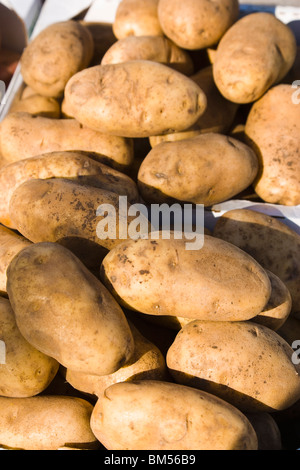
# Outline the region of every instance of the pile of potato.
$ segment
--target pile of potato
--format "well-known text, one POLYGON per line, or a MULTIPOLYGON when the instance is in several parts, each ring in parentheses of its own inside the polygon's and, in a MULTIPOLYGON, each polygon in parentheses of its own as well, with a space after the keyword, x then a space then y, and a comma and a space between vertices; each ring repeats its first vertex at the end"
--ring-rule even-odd
POLYGON ((235 198, 251 198, 260 202, 294 206, 300 205, 300 123, 293 82, 297 77, 297 44, 291 29, 269 13, 254 13, 240 19, 238 0, 121 0, 113 25, 69 21, 49 26, 27 46, 20 61, 24 83, 7 115, 0 124, 0 353, 0 398, 0 447, 15 450, 275 450, 299 448, 300 438, 296 425, 300 415, 300 332, 300 235, 281 220, 250 209, 230 211, 219 217, 213 231, 205 227, 204 246, 198 250, 187 250, 184 238, 121 237, 125 227, 117 224, 115 238, 98 238, 99 206, 109 203, 120 215, 119 196, 127 196, 128 210, 135 204, 200 204, 208 211, 213 205, 235 198))

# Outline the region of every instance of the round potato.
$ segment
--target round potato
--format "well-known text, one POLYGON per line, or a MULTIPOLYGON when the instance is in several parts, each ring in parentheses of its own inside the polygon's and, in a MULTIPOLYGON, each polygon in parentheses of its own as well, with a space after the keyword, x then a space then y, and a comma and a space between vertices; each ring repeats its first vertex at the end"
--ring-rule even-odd
POLYGON ((158 17, 158 13, 157 9, 159 0, 122 0, 118 6, 113 24, 113 31, 116 38, 121 39, 131 36, 143 36, 147 35, 152 36, 163 36, 163 32, 158 17))
POLYGON ((2 447, 12 450, 43 451, 56 451, 62 448, 70 448, 88 450, 93 449, 97 449, 100 445, 91 430, 90 421, 93 410, 93 406, 87 401, 75 397, 53 396, 37 396, 39 397, 13 399, 7 398, 0 398, 0 417, 1 421, 0 436, 0 442, 2 447))
POLYGON ((95 435, 104 445, 109 450, 217 450, 256 450, 258 445, 256 433, 245 416, 232 406, 212 395, 187 387, 172 383, 146 380, 132 383, 121 383, 113 385, 107 389, 98 401, 94 408, 91 419, 91 427, 95 435))
POLYGON ((207 207, 230 199, 251 185, 258 173, 258 158, 251 148, 236 139, 221 134, 209 133, 180 141, 162 143, 154 147, 141 164, 138 175, 138 184, 141 195, 146 202, 157 203, 168 202, 170 199, 198 204, 202 204, 207 207))
POLYGON ((300 399, 300 366, 292 363, 293 349, 276 333, 268 328, 251 322, 226 322, 202 321, 198 320, 187 325, 179 332, 167 355, 167 365, 171 374, 176 382, 209 392, 225 400, 244 412, 268 412, 287 409, 300 399))
POLYGON ((204 93, 197 84, 188 77, 165 65, 155 62, 143 60, 136 60, 119 64, 101 65, 84 70, 73 76, 69 81, 65 90, 66 107, 75 119, 91 128, 108 134, 131 138, 141 138, 184 130, 192 126, 200 117, 206 109, 207 101, 204 93))
POLYGON ((288 72, 296 59, 296 39, 291 29, 270 13, 259 12, 247 15, 238 21, 225 33, 218 46, 213 65, 214 80, 222 95, 232 102, 244 104, 256 101, 273 85, 281 80, 288 72))
POLYGON ((213 233, 214 237, 224 240, 237 246, 248 253, 254 258, 266 269, 270 271, 278 277, 287 286, 292 298, 292 311, 295 315, 300 313, 300 236, 293 230, 285 224, 280 219, 249 209, 238 209, 227 212, 217 220, 213 233))
POLYGON ((295 91, 291 86, 286 84, 273 87, 259 100, 252 106, 246 122, 245 133, 248 143, 256 151, 260 161, 260 171, 254 183, 255 192, 265 202, 290 206, 300 205, 300 132, 299 105, 292 99, 295 91))
POLYGON ((15 316, 9 300, 4 298, 0 298, 0 340, 5 344, 5 360, 0 362, 0 396, 14 398, 23 398, 35 396, 43 392, 50 384, 58 372, 59 364, 56 360, 45 355, 36 349, 23 338, 16 324, 15 316))
POLYGON ((20 160, 38 156, 46 153, 72 151, 80 151, 92 153, 100 161, 119 170, 123 170, 128 169, 133 162, 133 143, 131 139, 126 139, 116 136, 110 136, 104 133, 95 131, 82 125, 74 119, 52 119, 39 116, 33 116, 28 113, 11 113, 5 117, 1 123, 0 142, 2 155, 7 163, 12 163, 20 160))
POLYGON ((15 190, 21 185, 27 181, 34 179, 43 179, 60 178, 69 179, 79 184, 100 188, 113 192, 122 196, 127 196, 129 203, 137 203, 140 199, 136 183, 128 176, 94 159, 92 154, 81 152, 51 152, 39 156, 17 161, 6 166, 0 169, 0 192, 1 196, 0 203, 0 222, 7 227, 12 228, 16 228, 12 222, 9 213, 9 208, 10 200, 15 190))
POLYGON ((173 41, 179 46, 185 49, 192 50, 203 49, 215 45, 238 18, 239 10, 239 4, 237 0, 217 0, 213 2, 206 0, 186 0, 183 2, 179 0, 159 0, 158 9, 158 15, 161 26, 165 35, 173 41))
POLYGON ((94 45, 93 38, 89 30, 79 22, 70 20, 65 22, 55 23, 47 27, 32 40, 24 51, 21 60, 21 73, 25 83, 33 89, 39 94, 50 97, 59 98, 63 96, 65 86, 67 82, 74 74, 88 66, 93 58, 94 50, 94 45))
POLYGON ((164 64, 186 75, 190 76, 194 71, 194 67, 193 62, 188 52, 180 48, 167 38, 160 36, 130 36, 116 42, 106 53, 103 58, 101 63, 102 65, 115 64, 136 60, 148 60, 164 64))
POLYGON ((26 248, 13 259, 7 271, 7 290, 12 307, 15 313, 17 325, 24 338, 38 350, 55 359, 63 366, 72 370, 94 375, 107 375, 112 374, 129 361, 134 351, 134 343, 132 334, 122 309, 103 285, 69 250, 55 243, 40 243, 26 248))
POLYGON ((185 240, 127 240, 109 252, 104 259, 101 268, 101 279, 122 304, 133 310, 146 314, 159 316, 163 315, 184 317, 188 318, 219 321, 226 320, 232 321, 245 320, 252 318, 262 311, 271 296, 271 288, 270 281, 266 273, 256 261, 248 255, 230 244, 206 235, 203 248, 198 250, 187 250, 185 240))

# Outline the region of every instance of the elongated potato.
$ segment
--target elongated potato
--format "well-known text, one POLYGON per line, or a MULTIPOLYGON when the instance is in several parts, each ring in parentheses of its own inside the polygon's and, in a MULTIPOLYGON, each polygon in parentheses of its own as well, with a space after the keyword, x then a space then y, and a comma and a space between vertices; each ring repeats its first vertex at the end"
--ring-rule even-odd
POLYGON ((172 383, 153 381, 139 381, 141 382, 115 384, 107 389, 94 408, 91 419, 91 428, 96 436, 108 450, 253 450, 257 450, 257 436, 252 426, 245 416, 232 406, 212 395, 187 387, 172 383))
POLYGON ((113 25, 113 31, 116 38, 121 39, 130 36, 143 36, 147 35, 156 36, 163 36, 163 32, 158 17, 158 13, 157 9, 158 5, 158 0, 122 0, 117 9, 115 19, 113 25))
POLYGON ((262 311, 271 296, 271 286, 268 276, 258 263, 248 255, 232 245, 209 236, 205 236, 204 245, 202 249, 195 251, 186 250, 185 241, 181 240, 128 240, 109 252, 103 261, 101 269, 102 280, 121 303, 133 310, 152 315, 178 316, 196 319, 220 321, 226 319, 230 321, 245 320, 252 318, 262 311))
POLYGON ((239 10, 239 4, 237 0, 217 0, 213 2, 205 0, 185 0, 184 2, 179 0, 159 0, 158 9, 158 15, 160 23, 165 35, 171 39, 178 45, 183 48, 193 50, 202 49, 216 45, 224 34, 238 18, 239 10))
POLYGON ((167 38, 158 36, 131 36, 118 41, 108 49, 101 62, 102 65, 122 63, 134 60, 148 60, 164 64, 186 75, 190 76, 194 71, 194 64, 188 52, 180 48, 167 38))
POLYGON ((0 443, 2 447, 12 450, 20 450, 55 451, 63 447, 69 448, 90 450, 89 449, 97 449, 100 445, 90 428, 90 420, 93 410, 93 406, 87 401, 73 397, 56 396, 50 397, 39 396, 31 398, 19 399, 0 398, 0 418, 2 424, 0 430, 0 443))
POLYGON ((81 151, 93 153, 102 162, 119 169, 126 169, 133 163, 133 143, 131 139, 126 139, 116 136, 109 136, 104 133, 95 131, 83 126, 74 119, 58 119, 58 120, 42 117, 35 117, 27 113, 11 113, 5 117, 1 124, 1 131, 0 135, 1 145, 1 149, 3 157, 8 163, 41 155, 47 153, 60 151, 81 151))
POLYGON ((94 48, 93 38, 88 28, 76 21, 65 21, 63 22, 55 23, 47 27, 32 40, 24 51, 21 60, 21 72, 25 83, 42 95, 50 97, 59 98, 63 96, 65 86, 70 77, 79 71, 87 67, 93 58, 94 48))
POLYGON ((207 103, 206 96, 197 84, 188 77, 162 64, 150 61, 136 60, 120 64, 104 65, 89 68, 73 76, 69 81, 65 90, 65 96, 66 106, 72 116, 84 125, 96 130, 109 134, 131 138, 141 138, 188 129, 198 120, 205 110, 207 103))
POLYGON ((260 171, 254 183, 254 188, 259 197, 266 202, 291 206, 300 205, 300 131, 299 108, 293 97, 295 90, 289 85, 278 85, 269 90, 263 97, 252 106, 246 122, 245 133, 248 143, 256 152, 260 161, 260 171))
POLYGON ((4 298, 0 298, 0 339, 5 345, 5 361, 0 363, 0 396, 4 397, 19 398, 33 397, 45 391, 53 380, 57 373, 59 368, 59 364, 56 360, 45 355, 36 349, 23 338, 16 324, 15 316, 9 300, 4 298))
POLYGON ((115 372, 130 360, 134 350, 134 344, 132 334, 122 309, 103 285, 69 250, 55 243, 42 243, 33 245, 23 250, 12 260, 7 273, 7 290, 19 330, 25 339, 37 349, 47 355, 55 359, 66 368, 94 375, 107 375, 115 372))
POLYGON ((263 267, 276 275, 287 286, 292 298, 292 311, 294 315, 300 314, 300 238, 298 234, 279 219, 267 215, 256 211, 245 209, 240 209, 227 212, 217 220, 213 235, 237 246, 248 253, 260 263, 263 267))
POLYGON ((87 394, 101 397, 107 388, 115 383, 126 382, 130 382, 138 380, 163 380, 167 378, 166 369, 165 358, 157 347, 143 336, 131 322, 129 322, 133 337, 135 346, 134 352, 129 362, 113 374, 101 377, 77 372, 68 369, 65 374, 66 379, 75 389, 87 394))
POLYGON ((256 155, 250 147, 233 138, 221 134, 210 133, 197 136, 193 138, 175 142, 162 143, 154 147, 141 164, 138 175, 138 185, 143 199, 149 202, 166 202, 171 199, 209 206, 228 200, 250 186, 257 175, 258 169, 258 160, 256 155))
POLYGON ((293 350, 279 335, 270 329, 252 322, 211 322, 196 321, 188 324, 179 332, 167 355, 167 365, 169 370, 176 382, 204 390, 218 396, 245 412, 267 412, 287 409, 300 399, 300 366, 292 363, 293 350))
POLYGON ((39 156, 17 161, 0 169, 0 222, 7 227, 11 228, 15 228, 11 220, 9 213, 9 208, 10 200, 15 190, 22 184, 27 181, 34 179, 44 179, 59 178, 70 179, 76 183, 104 189, 113 192, 122 196, 127 196, 130 203, 135 203, 139 202, 139 195, 136 183, 126 175, 98 161, 93 159, 93 155, 83 152, 51 152, 39 156))
POLYGON ((277 83, 288 73, 296 58, 296 39, 291 29, 270 13, 260 12, 247 15, 238 21, 225 33, 218 46, 213 65, 214 79, 217 86, 223 96, 236 103, 244 104, 256 101, 272 86, 277 83))

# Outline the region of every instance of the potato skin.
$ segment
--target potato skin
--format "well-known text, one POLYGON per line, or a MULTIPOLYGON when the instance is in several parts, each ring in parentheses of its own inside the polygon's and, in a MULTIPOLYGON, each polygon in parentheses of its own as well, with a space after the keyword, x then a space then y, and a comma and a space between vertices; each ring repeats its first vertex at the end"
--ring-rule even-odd
POLYGON ((161 143, 153 148, 141 164, 138 175, 138 186, 143 199, 149 202, 165 202, 170 199, 205 205, 207 207, 230 199, 251 185, 258 173, 258 158, 251 148, 236 139, 221 134, 209 133, 200 135, 190 139, 174 142, 161 143))
POLYGON ((131 139, 126 139, 116 136, 109 136, 101 132, 97 132, 82 125, 74 119, 52 119, 39 116, 35 117, 27 113, 11 113, 5 117, 1 124, 1 129, 0 136, 2 156, 8 164, 13 162, 41 155, 47 153, 60 151, 81 151, 93 153, 97 159, 117 169, 123 170, 128 168, 133 162, 133 143, 131 139))
POLYGON ((289 27, 284 24, 273 15, 269 13, 260 12, 248 15, 238 21, 225 33, 218 46, 213 65, 214 80, 222 95, 232 102, 243 104, 250 103, 258 100, 273 85, 278 82, 286 75, 293 64, 296 56, 296 39, 289 27))
POLYGON ((7 290, 12 307, 15 313, 17 325, 24 338, 40 351, 55 359, 62 365, 73 370, 95 375, 107 375, 115 372, 130 359, 134 349, 134 344, 131 331, 121 308, 102 284, 69 250, 54 243, 42 243, 33 245, 25 249, 14 258, 9 267, 7 274, 7 290))
POLYGON ((165 35, 173 41, 179 46, 185 49, 192 50, 202 49, 216 45, 224 34, 238 18, 239 10, 239 5, 237 0, 219 0, 212 2, 205 0, 187 0, 183 2, 179 0, 159 0, 158 9, 158 14, 160 23, 165 35))
POLYGON ((10 228, 16 228, 12 222, 9 213, 9 206, 10 200, 15 190, 22 184, 27 181, 34 179, 43 179, 60 178, 69 179, 77 183, 107 190, 123 196, 127 196, 130 203, 137 203, 140 199, 136 183, 126 175, 94 159, 90 154, 83 152, 52 152, 38 156, 14 162, 0 169, 0 192, 1 196, 0 203, 0 222, 10 228))
POLYGON ((147 35, 152 36, 163 36, 163 32, 158 17, 158 13, 157 9, 158 5, 158 0, 122 0, 117 9, 115 19, 113 25, 113 32, 117 39, 122 39, 131 36, 143 36, 147 35))
POLYGON ((258 212, 247 209, 240 209, 226 212, 223 216, 218 219, 213 232, 213 236, 224 240, 237 246, 248 253, 262 265, 266 269, 274 274, 281 279, 288 289, 292 298, 292 312, 294 315, 300 312, 300 285, 299 281, 300 263, 300 238, 298 234, 280 220, 258 212))
POLYGON ((65 90, 66 107, 79 122, 91 128, 108 134, 131 138, 141 138, 183 130, 189 128, 198 120, 205 110, 207 105, 206 96, 196 83, 189 78, 165 65, 156 62, 141 60, 137 60, 124 63, 95 66, 78 73, 69 80, 65 90))
POLYGON ((61 109, 60 102, 56 99, 43 96, 38 94, 35 94, 24 99, 19 100, 12 105, 9 111, 10 113, 21 112, 25 112, 30 114, 34 116, 39 116, 56 119, 60 119, 61 115, 61 109))
POLYGON ((0 431, 0 439, 1 445, 5 448, 15 450, 23 450, 54 451, 66 446, 67 448, 71 446, 78 449, 82 448, 86 449, 99 447, 99 443, 93 434, 90 427, 90 418, 94 407, 87 401, 75 397, 55 396, 39 396, 31 398, 19 399, 0 398, 0 416, 2 425, 0 431))
POLYGON ((6 346, 6 359, 5 364, 0 364, 0 396, 12 398, 24 398, 36 396, 44 391, 48 387, 55 377, 59 368, 59 363, 55 360, 45 355, 36 349, 23 338, 16 324, 15 316, 9 300, 1 297, 0 300, 0 340, 4 342, 6 346))
POLYGON ((106 390, 95 406, 91 418, 91 428, 96 436, 105 446, 109 450, 225 450, 257 450, 257 437, 247 418, 235 408, 216 397, 191 388, 172 383, 146 380, 132 383, 121 383, 113 385, 106 390))
POLYGON ((293 350, 282 338, 273 331, 263 326, 250 322, 204 322, 198 320, 187 325, 179 332, 173 344, 167 354, 167 365, 171 374, 176 382, 201 389, 214 394, 225 400, 244 412, 266 412, 283 410, 288 408, 298 401, 300 397, 300 367, 292 363, 293 350))
POLYGON ((108 253, 102 262, 101 271, 101 279, 122 304, 133 310, 150 315, 168 315, 207 320, 221 321, 225 319, 232 321, 245 320, 252 318, 262 310, 268 301, 271 294, 271 288, 269 278, 261 266, 245 253, 233 246, 206 235, 202 250, 192 251, 186 250, 185 240, 127 240, 108 253))
POLYGON ((260 163, 260 171, 254 183, 255 192, 266 202, 290 206, 300 205, 300 131, 299 108, 293 101, 293 94, 295 90, 289 85, 277 85, 269 90, 265 95, 252 106, 246 122, 245 133, 248 144, 253 147, 259 157, 260 163))
POLYGON ((63 96, 65 86, 70 77, 79 71, 87 67, 93 58, 94 48, 93 38, 88 28, 76 21, 66 21, 51 25, 46 28, 28 45, 23 54, 21 60, 21 72, 25 83, 41 95, 50 97, 59 98, 63 96))

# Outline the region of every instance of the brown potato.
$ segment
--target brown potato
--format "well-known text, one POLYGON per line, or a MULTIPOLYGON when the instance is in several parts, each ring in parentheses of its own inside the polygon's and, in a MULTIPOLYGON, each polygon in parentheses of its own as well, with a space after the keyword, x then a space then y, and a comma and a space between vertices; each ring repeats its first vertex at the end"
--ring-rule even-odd
POLYGON ((300 130, 299 107, 293 99, 294 89, 288 84, 273 87, 258 101, 252 106, 246 122, 245 131, 248 143, 256 152, 260 161, 260 171, 254 185, 255 191, 262 200, 269 203, 280 204, 290 206, 300 205, 300 130))
POLYGON ((93 38, 88 28, 76 21, 71 20, 52 24, 44 29, 29 44, 24 51, 21 60, 21 71, 24 82, 41 95, 50 97, 59 98, 63 96, 64 90, 67 82, 74 74, 88 66, 93 58, 94 48, 93 38))
POLYGON ((0 418, 2 424, 0 430, 0 442, 2 447, 12 450, 55 451, 62 447, 87 450, 97 449, 100 445, 91 430, 90 424, 90 420, 93 410, 93 406, 87 401, 73 397, 56 396, 52 397, 37 397, 20 399, 0 398, 0 418))
POLYGON ((25 339, 38 350, 55 359, 64 367, 93 375, 107 375, 112 374, 129 361, 134 351, 134 343, 132 334, 122 309, 103 285, 70 251, 56 243, 39 243, 24 249, 12 261, 7 272, 7 291, 15 315, 18 328, 25 339))
POLYGON ((25 112, 30 114, 34 116, 39 116, 56 119, 60 119, 61 115, 61 106, 58 100, 40 95, 36 94, 28 97, 29 98, 22 99, 14 103, 11 107, 9 111, 10 113, 21 112, 25 112))
POLYGON ((153 381, 139 381, 141 382, 115 384, 108 388, 95 406, 91 418, 91 427, 98 440, 102 442, 108 450, 253 450, 257 450, 257 436, 246 417, 234 407, 212 395, 187 387, 172 383, 153 381))
POLYGON ((287 287, 292 297, 292 312, 299 315, 300 311, 300 245, 300 238, 298 234, 279 219, 250 209, 240 209, 227 212, 218 219, 213 233, 214 237, 222 239, 237 246, 248 253, 254 258, 266 269, 270 271, 278 277, 287 287))
POLYGON ((59 367, 59 363, 55 360, 45 355, 36 349, 23 338, 16 324, 15 316, 9 300, 4 298, 0 298, 0 339, 5 345, 5 358, 4 365, 0 360, 0 396, 14 398, 23 398, 36 396, 44 391, 49 385, 57 374, 59 367))
POLYGON ((288 72, 295 60, 296 54, 296 39, 291 29, 270 13, 259 12, 247 15, 238 21, 225 33, 218 46, 213 65, 214 80, 222 95, 231 101, 242 104, 251 103, 259 99, 272 86, 280 81, 288 72))
POLYGON ((113 31, 116 38, 121 39, 130 36, 143 36, 147 35, 156 36, 163 36, 163 32, 158 17, 157 7, 159 0, 122 0, 117 9, 115 19, 113 25, 113 31))
POLYGON ((250 147, 233 138, 221 134, 209 133, 180 141, 162 143, 154 147, 141 164, 138 175, 138 185, 142 198, 148 202, 155 203, 167 202, 173 200, 188 202, 196 204, 202 204, 207 207, 228 200, 250 186, 258 173, 258 161, 255 153, 250 147))
POLYGON ((69 179, 79 184, 100 188, 113 192, 122 196, 127 196, 129 203, 137 203, 140 199, 136 183, 128 176, 94 159, 93 155, 83 152, 52 152, 39 156, 17 161, 6 166, 0 169, 0 223, 10 228, 16 228, 12 222, 9 213, 9 208, 10 200, 15 190, 22 184, 27 181, 34 179, 43 179, 60 178, 69 179))
POLYGON ((162 28, 166 36, 179 46, 185 49, 192 50, 203 49, 217 44, 224 34, 238 18, 239 10, 239 4, 237 0, 217 0, 213 2, 205 0, 186 0, 183 2, 179 0, 159 0, 158 9, 159 20, 162 28))
POLYGON ((292 363, 293 350, 278 334, 266 327, 250 322, 226 322, 202 321, 198 320, 187 325, 179 332, 167 355, 167 365, 171 374, 176 382, 206 391, 222 398, 244 412, 268 412, 287 409, 300 399, 300 366, 292 363))
POLYGON ((108 134, 132 138, 141 138, 184 130, 190 127, 198 120, 205 110, 207 103, 206 96, 197 84, 188 77, 165 65, 155 62, 144 60, 136 60, 125 63, 95 66, 78 73, 69 80, 65 90, 65 104, 68 111, 76 119, 83 124, 91 128, 108 134))
POLYGON ((160 316, 177 316, 195 319, 221 321, 225 319, 231 321, 246 320, 252 318, 262 311, 271 296, 271 288, 270 281, 266 273, 256 261, 248 255, 230 244, 206 235, 203 248, 196 251, 187 250, 185 240, 127 240, 109 252, 103 261, 101 269, 101 279, 118 299, 120 303, 130 309, 146 314, 160 316))
POLYGON ((0 137, 2 154, 7 163, 12 163, 20 160, 38 156, 43 154, 52 152, 79 151, 89 152, 95 154, 95 158, 117 169, 126 169, 133 163, 133 143, 131 139, 126 139, 116 136, 109 136, 106 134, 92 130, 82 125, 74 119, 58 119, 58 120, 42 117, 35 117, 27 113, 11 113, 5 117, 1 124, 1 128, 0 137))

